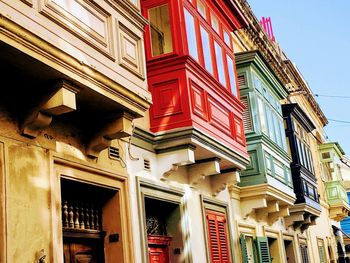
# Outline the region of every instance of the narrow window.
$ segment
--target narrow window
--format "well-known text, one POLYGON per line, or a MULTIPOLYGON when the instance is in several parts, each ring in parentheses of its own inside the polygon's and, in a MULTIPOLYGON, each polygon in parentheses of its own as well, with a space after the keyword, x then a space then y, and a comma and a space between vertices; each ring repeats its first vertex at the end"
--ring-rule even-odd
POLYGON ((223 58, 222 49, 220 45, 215 42, 214 42, 216 58, 217 64, 218 76, 220 83, 226 86, 226 80, 224 67, 223 58))
POLYGON ((228 47, 229 46, 231 49, 231 39, 230 34, 226 31, 224 31, 224 41, 228 47))
POLYGON ((227 59, 228 69, 230 84, 232 93, 236 96, 237 96, 237 91, 236 78, 234 70, 234 64, 232 59, 228 54, 226 55, 227 59))
POLYGON ((173 51, 172 36, 170 22, 169 12, 169 8, 168 3, 160 6, 149 9, 149 16, 151 32, 151 42, 152 56, 158 56, 164 54, 170 53, 173 51))
POLYGON ((219 24, 218 20, 215 15, 211 13, 211 19, 212 27, 218 34, 219 32, 219 24))
POLYGON ((264 106, 262 101, 259 97, 257 98, 258 102, 258 107, 260 119, 261 129, 262 132, 267 133, 267 129, 266 122, 264 106))
POLYGON ((213 74, 212 57, 211 53, 209 36, 208 32, 201 26, 200 28, 201 34, 202 43, 203 47, 203 51, 205 67, 211 74, 213 74))
POLYGON ((198 61, 198 55, 197 44, 195 27, 194 20, 193 16, 185 9, 185 17, 186 25, 187 39, 189 54, 198 61))
POLYGON ((197 8, 199 13, 205 18, 206 18, 206 11, 205 6, 201 1, 197 0, 197 8))

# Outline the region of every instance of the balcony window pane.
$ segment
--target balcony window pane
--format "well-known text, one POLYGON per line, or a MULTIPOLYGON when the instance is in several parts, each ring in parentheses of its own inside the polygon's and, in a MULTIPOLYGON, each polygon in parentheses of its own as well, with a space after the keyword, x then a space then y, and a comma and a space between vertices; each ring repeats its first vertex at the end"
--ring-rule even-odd
POLYGON ((187 39, 189 54, 198 61, 198 55, 197 44, 195 27, 194 20, 193 16, 185 9, 185 19, 186 25, 187 39))
POLYGON ((236 79, 234 69, 234 64, 232 58, 228 55, 226 55, 227 59, 228 66, 228 70, 230 82, 231 90, 234 95, 237 96, 237 92, 236 79))
POLYGON ((206 11, 205 6, 201 1, 197 0, 197 5, 198 11, 205 19, 206 17, 206 11))
POLYGON ((231 46, 231 40, 230 36, 228 32, 224 31, 224 41, 230 48, 231 46))
POLYGON ((258 109, 260 118, 261 130, 262 132, 267 133, 266 121, 265 114, 264 106, 262 101, 259 97, 257 98, 258 102, 258 109))
POLYGON ((224 66, 223 59, 223 55, 221 46, 214 42, 215 50, 217 65, 218 74, 219 80, 224 86, 226 86, 226 82, 224 66))
POLYGON ((205 68, 212 74, 213 74, 212 59, 209 36, 208 32, 202 27, 200 27, 201 32, 201 36, 203 48, 203 52, 204 58, 205 68))
POLYGON ((167 4, 149 9, 149 18, 150 22, 151 34, 152 56, 156 56, 164 54, 171 53, 173 50, 172 36, 170 23, 169 10, 168 4, 167 4))
POLYGON ((219 24, 218 20, 214 14, 211 14, 211 19, 212 27, 218 34, 219 32, 219 24))

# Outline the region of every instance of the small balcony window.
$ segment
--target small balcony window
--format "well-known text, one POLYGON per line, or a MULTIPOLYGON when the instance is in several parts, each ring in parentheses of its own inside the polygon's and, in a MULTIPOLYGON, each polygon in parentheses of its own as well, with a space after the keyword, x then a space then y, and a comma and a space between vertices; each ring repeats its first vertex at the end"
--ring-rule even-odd
POLYGON ((169 11, 169 7, 167 3, 163 5, 159 6, 149 9, 149 16, 151 32, 151 42, 152 56, 157 56, 173 52, 172 36, 170 22, 169 11))

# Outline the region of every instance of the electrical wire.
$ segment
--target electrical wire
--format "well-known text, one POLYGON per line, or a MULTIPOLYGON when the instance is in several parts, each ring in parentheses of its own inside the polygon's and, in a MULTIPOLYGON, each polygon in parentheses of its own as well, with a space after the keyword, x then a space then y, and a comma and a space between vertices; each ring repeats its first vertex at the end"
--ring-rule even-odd
POLYGON ((335 98, 350 99, 350 96, 346 96, 332 95, 315 94, 314 93, 315 97, 326 97, 335 98))
POLYGON ((329 122, 330 121, 341 123, 346 123, 350 124, 350 121, 338 120, 328 118, 329 122))

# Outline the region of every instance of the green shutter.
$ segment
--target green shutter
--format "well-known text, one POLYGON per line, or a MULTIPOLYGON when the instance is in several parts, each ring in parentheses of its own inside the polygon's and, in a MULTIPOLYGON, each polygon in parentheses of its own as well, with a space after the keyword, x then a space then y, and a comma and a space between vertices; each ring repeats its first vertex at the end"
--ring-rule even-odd
POLYGON ((246 244, 245 237, 242 233, 240 236, 240 241, 242 253, 242 259, 243 263, 248 263, 248 254, 246 244))
POLYGON ((257 236, 256 241, 258 256, 258 262, 261 263, 271 263, 270 253, 269 250, 269 246, 267 237, 258 237, 257 236))

